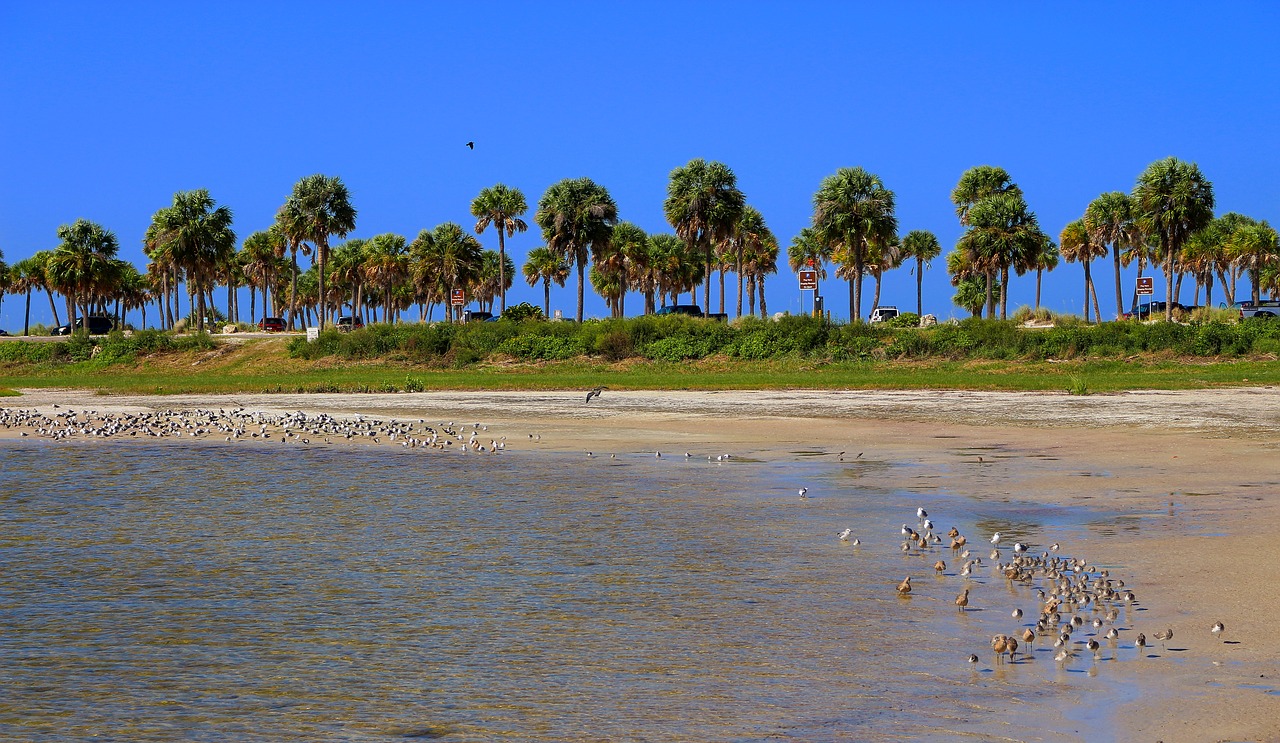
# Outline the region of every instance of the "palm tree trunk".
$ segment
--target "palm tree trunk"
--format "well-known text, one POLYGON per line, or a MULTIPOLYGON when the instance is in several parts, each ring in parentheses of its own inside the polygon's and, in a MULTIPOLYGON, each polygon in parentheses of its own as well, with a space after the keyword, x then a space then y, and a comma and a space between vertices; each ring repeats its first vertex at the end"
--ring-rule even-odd
MULTIPOLYGON (((578 259, 577 264, 578 283, 577 290, 577 308, 576 319, 578 323, 582 323, 583 319, 584 301, 585 265, 585 261, 578 259)), ((707 280, 709 286, 709 273, 707 280)))
POLYGON ((1090 309, 1089 305, 1090 293, 1090 284, 1089 261, 1083 261, 1084 275, 1084 304, 1083 308, 1084 320, 1087 324, 1090 321, 1089 316, 1090 309))
POLYGON ((1090 278, 1090 284, 1093 300, 1093 305, 1095 318, 1098 323, 1102 323, 1100 312, 1100 308, 1096 289, 1096 285, 1090 278))
POLYGON ((1223 291, 1226 298, 1226 303, 1229 305, 1234 303, 1234 295, 1233 288, 1224 272, 1220 270, 1218 272, 1218 278, 1223 288, 1223 291))
POLYGON ((995 313, 994 284, 994 275, 991 269, 985 271, 986 286, 985 305, 986 317, 990 319, 994 318, 995 313))
POLYGON ((29 336, 29 328, 30 310, 32 287, 28 286, 26 293, 26 308, 24 318, 24 327, 23 336, 29 336))
POLYGON ((767 310, 765 302, 765 279, 762 273, 758 282, 759 301, 761 316, 761 318, 767 318, 767 310))
MULTIPOLYGON (((746 289, 749 301, 749 314, 754 317, 755 314, 756 301, 755 294, 755 276, 752 275, 746 278, 746 289)), ((739 316, 741 316, 741 292, 739 295, 739 316)))
POLYGON ((1008 291, 1009 277, 1009 268, 1007 265, 1001 267, 1001 294, 1000 301, 1001 307, 1000 311, 1002 320, 1007 319, 1007 305, 1009 293, 1008 291))
POLYGON ((874 275, 875 283, 875 287, 873 301, 873 309, 879 306, 882 283, 882 274, 878 273, 874 275))
POLYGON ((917 276, 917 315, 921 317, 923 316, 922 305, 922 287, 923 265, 923 258, 917 257, 916 278, 917 276))
POLYGON ((1117 313, 1116 317, 1118 320, 1123 313, 1122 296, 1121 273, 1121 263, 1120 248, 1119 244, 1113 244, 1113 257, 1115 276, 1115 283, 1117 307, 1117 313))
POLYGON ((318 295, 317 324, 322 332, 328 319, 328 305, 325 287, 325 278, 327 258, 327 244, 322 244, 318 241, 316 246, 318 270, 318 295))
POLYGON ((1040 307, 1041 299, 1041 293, 1043 269, 1037 267, 1036 278, 1036 283, 1035 306, 1036 310, 1040 307))
POLYGON ((550 318, 549 302, 550 292, 550 278, 546 276, 543 277, 544 293, 544 317, 550 318))
MULTIPOLYGON (((744 278, 742 274, 742 268, 741 264, 742 252, 740 244, 735 251, 735 274, 737 281, 737 304, 735 317, 742 317, 743 304, 744 278)), ((751 314, 755 314, 753 310, 751 314)), ((752 306, 755 306, 753 301, 752 306)))
POLYGON ((61 325, 57 309, 56 304, 53 298, 53 292, 48 287, 44 287, 47 294, 54 319, 55 325, 61 325))
POLYGON ((1212 291, 1214 279, 1212 271, 1208 271, 1206 274, 1204 283, 1205 287, 1205 307, 1212 307, 1212 291))
MULTIPOLYGON (((704 317, 709 317, 710 313, 710 299, 711 277, 713 272, 712 255, 712 248, 709 240, 706 240, 705 258, 706 262, 705 264, 706 268, 704 277, 705 283, 704 312, 704 317)), ((696 297, 694 301, 696 304, 696 297)))
POLYGON ((722 261, 719 268, 719 289, 720 293, 719 300, 719 314, 725 314, 725 280, 726 268, 722 261))
POLYGON ((292 283, 290 300, 289 323, 289 329, 294 331, 297 311, 297 280, 298 276, 297 253, 296 248, 291 248, 292 277, 292 283))
POLYGON ((1164 268, 1166 281, 1166 305, 1165 309, 1166 321, 1172 322, 1172 308, 1174 299, 1173 294, 1173 249, 1169 246, 1165 245, 1165 264, 1164 268))
POLYGON ((854 274, 851 280, 850 302, 851 322, 861 322, 861 294, 864 265, 860 250, 854 262, 854 274))
POLYGON ((499 252, 499 287, 501 307, 501 311, 505 312, 506 307, 505 294, 505 249, 504 230, 501 224, 498 224, 499 252))

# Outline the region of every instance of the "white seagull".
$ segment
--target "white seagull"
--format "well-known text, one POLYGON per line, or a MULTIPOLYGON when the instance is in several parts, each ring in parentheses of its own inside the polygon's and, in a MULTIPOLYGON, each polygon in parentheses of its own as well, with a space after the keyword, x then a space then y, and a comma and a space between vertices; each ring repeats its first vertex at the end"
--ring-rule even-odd
POLYGON ((990 543, 994 545, 999 543, 1002 537, 1001 533, 997 531, 990 539, 990 543))

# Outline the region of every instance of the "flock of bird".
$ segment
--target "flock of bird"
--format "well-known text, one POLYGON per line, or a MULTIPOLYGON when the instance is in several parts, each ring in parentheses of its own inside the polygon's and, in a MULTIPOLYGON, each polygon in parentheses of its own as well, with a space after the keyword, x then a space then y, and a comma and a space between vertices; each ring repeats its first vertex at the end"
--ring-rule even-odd
MULTIPOLYGON (((1037 642, 1052 642, 1055 662, 1066 664, 1084 653, 1098 661, 1107 650, 1114 659, 1121 650, 1121 634, 1136 630, 1128 612, 1139 603, 1135 593, 1107 570, 1096 567, 1083 558, 1062 556, 1058 543, 1035 555, 1029 545, 1015 541, 1005 553, 1006 536, 998 531, 989 538, 987 560, 996 579, 1035 594, 1036 610, 1025 618, 1022 608, 1012 608, 1009 616, 1019 624, 1011 633, 991 636, 990 645, 995 663, 1018 662, 1020 651, 1024 659, 1031 659, 1037 642)), ((934 560, 932 570, 939 578, 948 577, 947 552, 961 569, 951 574, 963 581, 953 602, 958 612, 970 611, 976 587, 986 582, 976 576, 987 563, 963 534, 953 526, 943 535, 936 533, 934 524, 924 507, 917 509, 917 525, 902 524, 900 552, 908 559, 934 560)), ((1166 649, 1175 632, 1170 626, 1153 632, 1152 637, 1166 649)), ((1146 634, 1137 631, 1131 646, 1140 656, 1149 645, 1146 634)), ((910 574, 896 586, 899 597, 910 597, 914 588, 910 574)), ((859 545, 850 527, 838 532, 839 541, 859 545)), ((1226 632, 1223 622, 1216 622, 1209 631, 1218 639, 1226 632)), ((970 663, 980 662, 977 653, 967 656, 970 663)), ((806 498, 807 489, 801 489, 800 498, 806 498)))
POLYGON ((0 409, 0 430, 19 430, 21 438, 30 435, 54 440, 119 438, 216 439, 306 445, 347 441, 459 452, 498 454, 506 448, 505 437, 487 436, 488 426, 480 423, 460 425, 452 421, 432 425, 424 421, 384 420, 358 415, 346 418, 300 412, 271 414, 239 408, 230 410, 217 409, 168 410, 138 413, 103 413, 91 410, 77 411, 54 405, 51 414, 32 409, 0 409))

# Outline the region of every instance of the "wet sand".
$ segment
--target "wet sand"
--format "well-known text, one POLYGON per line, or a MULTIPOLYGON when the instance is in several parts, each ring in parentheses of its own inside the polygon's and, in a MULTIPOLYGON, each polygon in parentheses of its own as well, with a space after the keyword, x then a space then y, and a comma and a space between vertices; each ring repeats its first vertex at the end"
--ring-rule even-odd
POLYGON ((1119 514, 1116 524, 1100 525, 1074 551, 1133 579, 1148 610, 1142 621, 1149 639, 1156 628, 1171 626, 1177 631, 1168 651, 1177 661, 1152 667, 1150 683, 1139 683, 1139 698, 1115 711, 1116 737, 1123 740, 1280 740, 1280 660, 1272 650, 1269 626, 1280 605, 1272 536, 1280 514, 1280 389, 1253 388, 1204 392, 1147 392, 1077 397, 1060 394, 953 392, 606 392, 587 405, 584 392, 508 393, 436 393, 369 395, 99 396, 86 391, 36 390, 0 401, 0 407, 55 412, 51 406, 112 412, 239 407, 281 413, 304 411, 488 424, 488 437, 506 436, 508 449, 691 454, 819 461, 830 465, 875 462, 911 463, 915 474, 904 482, 899 471, 862 465, 857 475, 867 487, 945 492, 997 507, 1004 501, 1091 506, 1119 514), (1216 620, 1227 624, 1222 639, 1208 631, 1216 620))

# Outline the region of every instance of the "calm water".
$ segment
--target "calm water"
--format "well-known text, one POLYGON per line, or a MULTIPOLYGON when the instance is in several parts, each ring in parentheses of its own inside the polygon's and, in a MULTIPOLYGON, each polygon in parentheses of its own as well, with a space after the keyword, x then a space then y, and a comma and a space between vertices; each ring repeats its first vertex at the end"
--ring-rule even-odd
MULTIPOLYGON (((961 579, 933 577, 932 560, 898 554, 900 523, 914 520, 915 495, 859 491, 855 465, 689 461, 630 453, 617 459, 523 452, 484 457, 378 449, 272 449, 241 445, 49 444, 23 441, 0 446, 0 740, 534 740, 538 741, 980 739, 991 733, 1032 740, 1107 739, 1105 701, 1122 699, 1121 686, 1085 660, 1061 670, 1044 651, 1034 661, 996 668, 987 647, 991 633, 1015 631, 1007 607, 1034 607, 1030 591, 1011 587, 983 567, 973 603, 992 607, 958 616, 951 604, 961 579), (918 587, 910 599, 898 599, 893 586, 909 573, 918 587), (856 548, 835 538, 846 525, 864 542, 856 548), (799 484, 811 488, 808 501, 795 497, 799 484), (972 651, 983 658, 976 668, 963 660, 972 651)), ((953 523, 969 534, 991 526, 1067 535, 1099 516, 1038 509, 1023 523, 1003 522, 986 507, 932 493, 927 504, 944 530, 953 523)))

